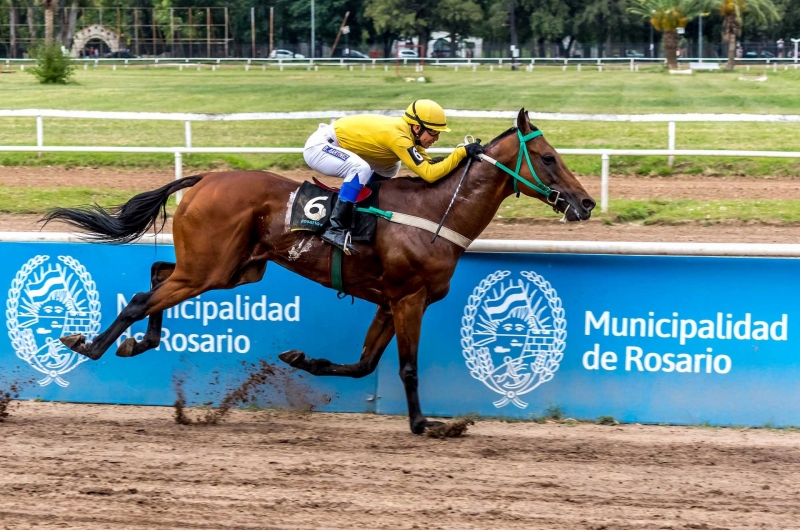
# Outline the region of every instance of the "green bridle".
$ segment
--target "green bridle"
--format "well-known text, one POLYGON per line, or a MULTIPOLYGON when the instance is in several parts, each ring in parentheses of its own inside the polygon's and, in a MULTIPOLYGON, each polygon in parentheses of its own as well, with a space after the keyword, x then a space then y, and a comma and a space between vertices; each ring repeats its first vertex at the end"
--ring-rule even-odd
POLYGON ((542 131, 537 130, 523 136, 522 132, 518 129, 517 131, 520 142, 520 147, 517 160, 516 169, 513 171, 501 163, 485 155, 481 155, 482 159, 494 165, 510 175, 513 179, 513 185, 517 198, 521 194, 517 182, 521 182, 530 188, 537 191, 543 195, 549 204, 554 205, 557 203, 560 197, 560 192, 554 190, 542 182, 534 170, 527 147, 527 142, 535 138, 543 135, 542 131), (530 182, 519 174, 523 158, 523 153, 529 169, 536 183, 530 182), (550 197, 555 193, 555 197, 551 202, 550 197))

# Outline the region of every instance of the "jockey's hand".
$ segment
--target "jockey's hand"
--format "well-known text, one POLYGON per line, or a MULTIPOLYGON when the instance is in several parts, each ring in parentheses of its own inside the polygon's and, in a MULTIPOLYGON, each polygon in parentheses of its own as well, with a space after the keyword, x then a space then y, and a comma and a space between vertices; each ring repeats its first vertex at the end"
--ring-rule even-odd
POLYGON ((477 142, 465 145, 466 152, 468 157, 476 161, 480 161, 481 160, 479 156, 484 153, 484 148, 477 142))

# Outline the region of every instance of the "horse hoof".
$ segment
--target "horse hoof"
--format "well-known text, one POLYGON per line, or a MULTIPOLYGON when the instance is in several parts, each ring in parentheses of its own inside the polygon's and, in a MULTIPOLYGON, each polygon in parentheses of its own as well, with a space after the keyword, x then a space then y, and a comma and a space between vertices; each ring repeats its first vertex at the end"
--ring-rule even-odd
POLYGON ((119 347, 116 353, 116 356, 126 358, 133 357, 134 355, 133 350, 137 342, 135 338, 132 337, 125 340, 119 347))
POLYGON ((81 351, 85 345, 85 337, 80 334, 74 334, 69 336, 61 337, 59 340, 69 349, 79 353, 83 353, 81 351))
POLYGON ((419 435, 424 434, 426 430, 436 427, 444 425, 444 423, 439 421, 422 420, 422 421, 415 423, 411 423, 411 430, 413 434, 419 435))
POLYGON ((305 355, 302 351, 296 350, 290 350, 283 353, 278 356, 280 360, 291 366, 296 368, 300 364, 305 360, 305 355))

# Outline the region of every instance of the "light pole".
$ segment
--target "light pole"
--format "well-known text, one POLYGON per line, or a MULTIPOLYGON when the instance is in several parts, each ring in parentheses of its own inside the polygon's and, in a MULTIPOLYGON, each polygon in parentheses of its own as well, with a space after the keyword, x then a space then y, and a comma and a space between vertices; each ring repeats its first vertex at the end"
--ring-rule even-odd
POLYGON ((315 5, 314 0, 311 0, 311 50, 310 55, 311 59, 315 59, 315 5))
POLYGON ((703 47, 702 49, 703 41, 702 26, 702 22, 704 14, 701 14, 699 18, 698 42, 698 54, 699 62, 702 62, 703 54, 703 47))
POLYGON ((798 63, 798 43, 800 43, 800 39, 796 39, 792 38, 791 40, 794 44, 794 64, 798 63))

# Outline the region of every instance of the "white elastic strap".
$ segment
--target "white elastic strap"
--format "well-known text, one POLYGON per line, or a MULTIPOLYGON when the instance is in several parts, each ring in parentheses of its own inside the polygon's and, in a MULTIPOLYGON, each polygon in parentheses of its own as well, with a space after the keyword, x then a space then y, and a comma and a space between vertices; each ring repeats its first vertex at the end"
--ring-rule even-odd
MULTIPOLYGON (((390 221, 396 223, 414 227, 422 229, 435 234, 439 224, 426 219, 410 215, 396 212, 392 212, 392 217, 390 221)), ((464 236, 443 226, 439 232, 439 236, 463 248, 468 248, 472 241, 464 236)))

